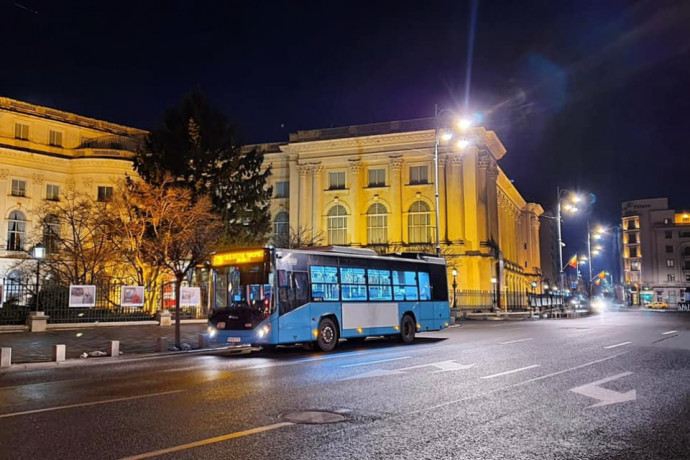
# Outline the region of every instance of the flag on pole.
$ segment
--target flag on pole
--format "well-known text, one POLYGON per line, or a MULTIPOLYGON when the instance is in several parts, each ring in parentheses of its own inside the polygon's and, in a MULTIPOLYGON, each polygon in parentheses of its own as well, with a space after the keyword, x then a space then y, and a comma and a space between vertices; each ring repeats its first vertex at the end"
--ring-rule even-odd
POLYGON ((598 275, 598 278, 603 280, 606 276, 606 272, 605 271, 601 271, 598 275))
POLYGON ((567 265, 573 268, 577 268, 578 266, 578 256, 576 253, 569 261, 567 265))

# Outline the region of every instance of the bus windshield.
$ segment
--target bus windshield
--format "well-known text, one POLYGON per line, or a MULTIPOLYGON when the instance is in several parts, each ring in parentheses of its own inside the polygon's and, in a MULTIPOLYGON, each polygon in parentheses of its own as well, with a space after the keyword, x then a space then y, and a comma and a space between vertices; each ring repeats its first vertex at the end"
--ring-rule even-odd
POLYGON ((214 295, 213 310, 229 308, 246 308, 268 313, 271 305, 272 289, 272 273, 265 272, 263 263, 223 267, 215 272, 214 281, 214 295))

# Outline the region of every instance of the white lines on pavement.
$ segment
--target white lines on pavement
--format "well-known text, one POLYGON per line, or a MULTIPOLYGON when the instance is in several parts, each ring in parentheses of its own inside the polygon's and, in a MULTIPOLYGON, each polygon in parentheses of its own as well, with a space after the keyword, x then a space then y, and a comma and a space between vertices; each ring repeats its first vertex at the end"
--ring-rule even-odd
POLYGON ((281 422, 275 424, 233 433, 189 443, 149 452, 120 459, 123 460, 137 460, 150 458, 160 456, 193 448, 199 447, 224 441, 273 430, 294 424, 290 422, 281 422))
POLYGON ((508 344, 517 343, 521 342, 530 341, 534 339, 532 338, 524 338, 526 339, 511 340, 513 341, 500 342, 499 344, 503 345, 508 344))
POLYGON ((79 407, 83 407, 104 404, 125 401, 140 399, 151 397, 167 395, 181 392, 185 390, 176 390, 172 391, 169 391, 144 395, 120 398, 105 400, 61 406, 19 412, 4 414, 0 414, 0 418, 6 418, 23 415, 67 409, 79 407))
POLYGON ((674 330, 670 330, 672 331, 663 332, 662 335, 666 335, 675 333, 678 331, 674 330))
POLYGON ((532 369, 538 367, 540 367, 540 365, 531 365, 529 366, 499 373, 481 377, 483 379, 490 379, 501 376, 519 372, 526 370, 532 369))
POLYGON ((340 366, 343 368, 355 367, 385 362, 401 360, 411 358, 408 356, 406 357, 402 357, 386 359, 361 363, 352 364, 340 366))
POLYGON ((626 345, 631 343, 633 342, 627 341, 629 342, 625 342, 609 346, 603 347, 606 349, 610 349, 626 345))

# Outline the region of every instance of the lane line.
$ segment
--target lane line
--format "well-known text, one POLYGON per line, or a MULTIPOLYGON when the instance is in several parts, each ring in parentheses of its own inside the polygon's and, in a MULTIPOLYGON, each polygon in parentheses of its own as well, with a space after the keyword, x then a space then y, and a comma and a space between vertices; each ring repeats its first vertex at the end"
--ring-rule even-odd
POLYGON ((181 445, 140 454, 133 456, 121 458, 121 460, 137 460, 146 459, 172 453, 203 446, 246 436, 273 430, 294 424, 290 422, 283 422, 238 432, 228 434, 181 445))
POLYGON ((609 346, 603 347, 606 349, 610 349, 626 345, 631 343, 633 342, 627 341, 629 342, 625 342, 609 346))
POLYGON ((30 414, 53 411, 61 410, 79 407, 83 407, 117 402, 133 400, 179 393, 186 390, 172 390, 174 391, 169 391, 144 395, 120 398, 105 400, 61 406, 19 412, 4 414, 0 414, 0 418, 6 418, 30 414))
POLYGON ((666 335, 675 333, 678 331, 674 330, 670 330, 672 331, 663 332, 662 335, 666 335))
POLYGON ((529 341, 533 340, 533 338, 527 338, 525 339, 521 339, 510 341, 504 342, 500 342, 498 343, 502 345, 516 343, 522 342, 529 341))
POLYGON ((516 387, 528 384, 533 382, 542 380, 569 372, 610 360, 619 356, 626 354, 628 352, 624 352, 570 368, 541 376, 492 390, 440 404, 409 412, 392 417, 392 418, 404 416, 406 417, 413 414, 435 410, 444 407, 495 393, 504 391, 516 387))
POLYGON ((405 359, 409 359, 411 357, 407 356, 409 357, 402 357, 386 359, 362 363, 352 364, 340 366, 342 368, 346 368, 353 367, 362 366, 379 363, 393 361, 401 360, 405 359))
POLYGON ((525 367, 508 371, 487 376, 480 377, 483 379, 489 379, 522 371, 535 368, 541 366, 539 365, 532 365, 525 367))

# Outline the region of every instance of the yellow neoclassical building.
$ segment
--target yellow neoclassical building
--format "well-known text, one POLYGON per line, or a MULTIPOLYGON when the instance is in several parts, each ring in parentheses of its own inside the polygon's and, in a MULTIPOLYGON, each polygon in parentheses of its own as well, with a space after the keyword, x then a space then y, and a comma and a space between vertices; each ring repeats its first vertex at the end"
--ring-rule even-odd
POLYGON ((77 115, 8 98, 0 97, 0 211, 2 215, 2 223, 0 253, 0 279, 5 278, 6 282, 17 282, 21 272, 15 269, 19 260, 29 257, 31 237, 41 231, 32 212, 44 200, 57 200, 68 186, 90 194, 95 198, 106 201, 112 193, 114 180, 133 173, 132 160, 136 143, 146 132, 142 130, 77 115))
MULTIPOLYGON (((259 145, 265 151, 265 164, 271 166, 274 195, 271 206, 276 239, 290 232, 317 235, 326 244, 376 248, 389 251, 435 251, 436 223, 434 151, 435 134, 433 118, 304 131, 291 134, 288 143, 259 145)), ((454 152, 450 145, 441 144, 439 152, 439 212, 441 249, 448 262, 450 287, 452 283, 451 268, 457 268, 458 289, 490 291, 498 284, 502 289, 523 293, 531 289, 531 282, 540 280, 539 217, 543 210, 540 205, 526 202, 498 165, 506 150, 494 132, 477 127, 467 134, 472 143, 461 152, 454 152)))

